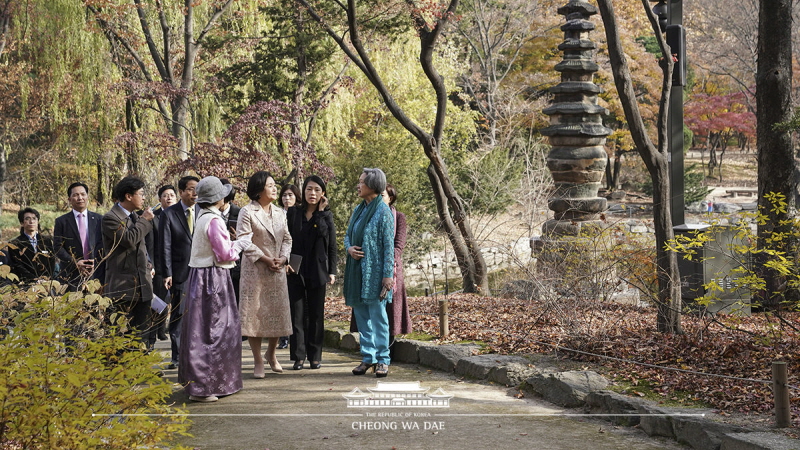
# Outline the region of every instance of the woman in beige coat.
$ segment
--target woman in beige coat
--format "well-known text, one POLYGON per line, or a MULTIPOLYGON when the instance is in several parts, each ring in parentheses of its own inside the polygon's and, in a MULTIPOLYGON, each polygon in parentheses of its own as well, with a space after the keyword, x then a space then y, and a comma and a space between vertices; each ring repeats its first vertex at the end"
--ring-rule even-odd
POLYGON ((254 174, 248 181, 247 194, 252 201, 247 205, 241 208, 237 224, 237 235, 243 235, 252 232, 252 244, 244 250, 241 268, 240 295, 240 310, 242 335, 247 337, 254 357, 254 378, 264 378, 264 359, 268 362, 272 371, 281 373, 282 369, 276 358, 275 352, 280 336, 286 336, 292 333, 291 321, 285 265, 290 255, 292 241, 287 225, 285 212, 279 207, 272 204, 278 193, 275 182, 269 172, 261 171, 254 174), (263 359, 260 353, 262 338, 268 338, 268 347, 263 359))

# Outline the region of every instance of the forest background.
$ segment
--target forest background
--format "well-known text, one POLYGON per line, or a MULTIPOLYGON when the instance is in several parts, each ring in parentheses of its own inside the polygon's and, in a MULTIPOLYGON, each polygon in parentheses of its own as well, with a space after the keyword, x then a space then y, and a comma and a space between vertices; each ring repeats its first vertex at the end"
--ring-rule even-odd
MULTIPOLYGON (((319 173, 327 180, 339 230, 343 229, 356 199, 353 188, 362 167, 381 167, 401 193, 397 208, 406 213, 415 237, 437 229, 436 208, 425 170, 429 164, 415 139, 398 124, 364 75, 289 1, 209 1, 190 3, 190 15, 182 3, 90 0, 20 1, 2 0, 0 14, 0 205, 52 205, 66 210, 65 187, 77 179, 89 183, 97 205, 110 206, 110 189, 121 177, 134 172, 145 179, 154 204, 155 189, 187 172, 229 178, 241 188, 254 170, 271 170, 277 179, 319 173)), ((544 163, 549 147, 538 131, 548 123, 541 111, 548 101, 547 89, 560 81, 552 66, 559 62, 562 18, 555 11, 564 2, 490 1, 462 2, 456 19, 433 56, 448 89, 447 121, 441 146, 452 180, 474 219, 525 204, 528 211, 544 209, 550 183, 544 163)), ((753 149, 755 126, 753 98, 756 49, 755 1, 739 2, 736 7, 689 0, 684 2, 689 58, 686 104, 687 144, 710 150, 704 170, 721 179, 719 155, 730 145, 753 149)), ((413 119, 424 125, 433 119, 434 96, 416 59, 419 49, 414 25, 407 19, 403 2, 363 3, 364 11, 376 10, 363 29, 376 66, 397 101, 413 119)), ((615 131, 606 144, 610 161, 606 185, 610 189, 646 190, 648 177, 633 147, 609 69, 601 21, 596 17, 599 71, 594 81, 604 89, 600 103, 610 111, 604 123, 615 131)), ((618 5, 622 34, 646 120, 654 121, 660 88, 657 46, 639 4, 618 5)), ((524 221, 542 220, 531 213, 524 221)))
MULTIPOLYGON (((98 210, 111 206, 111 186, 123 176, 134 173, 146 180, 153 205, 157 187, 187 172, 228 178, 242 188, 253 171, 267 169, 279 180, 316 173, 329 181, 328 190, 340 234, 357 199, 353 190, 362 167, 381 167, 400 192, 397 208, 409 217, 409 255, 437 246, 440 226, 427 172, 429 163, 418 141, 399 124, 369 80, 292 0, 242 1, 0 0, 0 206, 10 211, 30 204, 48 212, 41 224, 50 229, 54 217, 67 209, 65 187, 77 179, 88 183, 98 210)), ((462 1, 451 26, 442 36, 432 57, 447 87, 447 117, 440 146, 452 180, 474 224, 510 211, 532 236, 544 220, 551 181, 544 161, 550 147, 538 131, 549 123, 542 111, 550 99, 547 89, 558 83, 563 17, 556 12, 566 1, 462 1)), ((723 182, 722 162, 726 151, 746 155, 754 150, 757 1, 738 2, 683 0, 688 48, 688 80, 685 92, 687 146, 703 151, 701 183, 723 182)), ((417 122, 432 128, 436 100, 418 60, 420 27, 409 19, 410 3, 369 1, 358 4, 365 21, 359 30, 375 66, 396 102, 417 122)), ((633 146, 610 71, 602 23, 597 15, 592 39, 598 43, 596 83, 604 89, 599 102, 609 111, 603 122, 614 131, 606 143, 609 160, 605 190, 647 191, 648 175, 633 146)), ((616 6, 622 39, 645 120, 654 130, 662 78, 655 41, 639 2, 621 2, 616 6)), ((344 29, 335 3, 315 2, 329 22, 344 29)), ((415 7, 434 18, 436 2, 418 2, 415 7)), ((3 220, 5 238, 16 232, 15 216, 3 220)), ((494 227, 477 227, 479 241, 496 232, 494 227)), ((794 5, 795 18, 800 18, 800 6, 794 5)), ((795 56, 800 51, 795 31, 795 56)))

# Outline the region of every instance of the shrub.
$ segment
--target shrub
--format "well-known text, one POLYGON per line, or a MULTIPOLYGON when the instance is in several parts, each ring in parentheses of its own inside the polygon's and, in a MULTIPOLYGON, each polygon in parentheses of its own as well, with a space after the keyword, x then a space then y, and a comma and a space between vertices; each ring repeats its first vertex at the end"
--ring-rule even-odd
POLYGON ((109 314, 119 324, 111 326, 103 319, 111 300, 94 293, 62 293, 64 289, 55 282, 43 282, 25 290, 17 286, 3 286, 0 291, 2 333, 0 339, 0 448, 50 449, 61 448, 94 448, 115 449, 164 448, 164 442, 186 432, 188 425, 180 410, 167 405, 165 399, 172 394, 171 384, 162 378, 156 367, 163 360, 159 355, 144 353, 131 335, 119 333, 124 327, 124 316, 109 314))
POLYGON ((657 293, 654 240, 651 235, 630 232, 623 221, 608 220, 594 225, 584 224, 578 236, 565 236, 557 239, 543 238, 542 244, 536 251, 537 262, 527 279, 531 281, 530 298, 536 299, 545 305, 543 310, 536 313, 544 323, 557 323, 561 330, 570 337, 595 338, 614 331, 626 317, 614 313, 621 302, 636 305, 655 304, 657 293), (588 311, 577 316, 574 311, 588 311))
MULTIPOLYGON (((766 223, 770 218, 763 209, 756 212, 740 214, 740 219, 729 225, 717 220, 701 231, 680 235, 667 244, 670 250, 678 252, 685 260, 696 260, 710 257, 700 249, 713 248, 715 257, 723 260, 715 262, 714 266, 724 268, 716 273, 709 273, 703 285, 704 294, 695 300, 698 305, 705 308, 730 296, 731 292, 742 290, 752 299, 752 303, 745 305, 757 308, 764 306, 757 303, 760 293, 765 293, 768 297, 777 299, 778 309, 793 310, 800 308, 796 293, 800 290, 800 267, 797 260, 800 237, 800 221, 795 217, 790 218, 789 233, 776 229, 761 237, 756 234, 755 223, 766 223), (769 269, 779 278, 772 288, 759 264, 769 269), (724 235, 733 237, 725 240, 724 235)), ((788 206, 784 194, 768 193, 765 197, 772 211, 785 211, 788 206)), ((732 311, 739 309, 744 305, 735 305, 732 311)))
POLYGON ((703 184, 705 179, 705 175, 703 171, 699 169, 697 164, 692 164, 684 170, 684 200, 686 205, 696 202, 702 201, 713 190, 703 184))

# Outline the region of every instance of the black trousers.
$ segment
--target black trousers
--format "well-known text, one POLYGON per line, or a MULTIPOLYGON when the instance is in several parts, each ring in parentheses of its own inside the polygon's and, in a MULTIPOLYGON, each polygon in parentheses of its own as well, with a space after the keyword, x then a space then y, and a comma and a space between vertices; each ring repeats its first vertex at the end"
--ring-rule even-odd
POLYGON ((183 285, 179 288, 173 285, 172 289, 170 290, 171 296, 171 308, 169 326, 169 333, 171 344, 171 361, 177 364, 179 353, 181 324, 181 320, 185 306, 181 303, 183 299, 182 292, 183 285))
POLYGON ((115 305, 117 310, 125 313, 129 321, 128 325, 131 333, 135 333, 141 341, 147 343, 147 338, 151 324, 151 311, 150 302, 146 301, 124 301, 115 305))
POLYGON ((324 309, 326 285, 311 288, 306 287, 300 275, 288 275, 288 286, 293 333, 289 339, 291 360, 300 361, 306 359, 310 361, 321 361, 323 343, 324 339, 324 309))

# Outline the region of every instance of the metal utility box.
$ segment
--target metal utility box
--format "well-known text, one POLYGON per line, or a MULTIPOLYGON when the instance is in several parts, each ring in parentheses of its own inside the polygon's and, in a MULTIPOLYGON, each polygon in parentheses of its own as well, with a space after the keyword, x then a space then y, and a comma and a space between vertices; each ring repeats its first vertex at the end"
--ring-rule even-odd
MULTIPOLYGON (((715 224, 713 234, 713 239, 700 248, 691 260, 686 260, 681 253, 678 260, 683 301, 687 305, 693 305, 697 299, 707 294, 707 290, 703 287, 713 280, 724 290, 713 293, 717 299, 705 310, 710 313, 732 313, 749 315, 751 295, 748 288, 736 282, 742 275, 732 271, 736 268, 744 266, 750 267, 749 255, 736 252, 731 247, 737 245, 745 245, 744 239, 737 237, 737 230, 733 227, 723 227, 715 224)), ((708 230, 710 226, 706 224, 685 224, 674 227, 675 235, 700 233, 708 230)))

